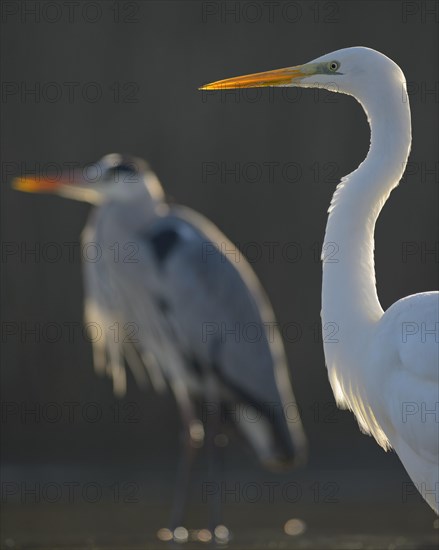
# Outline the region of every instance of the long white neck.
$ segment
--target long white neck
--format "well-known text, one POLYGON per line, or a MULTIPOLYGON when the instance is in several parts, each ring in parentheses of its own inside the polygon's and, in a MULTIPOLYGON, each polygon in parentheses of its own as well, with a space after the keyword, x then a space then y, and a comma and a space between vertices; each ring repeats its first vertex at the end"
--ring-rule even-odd
POLYGON ((354 332, 361 336, 361 328, 366 330, 379 320, 383 313, 377 294, 374 264, 374 231, 377 218, 392 189, 397 186, 403 173, 410 150, 411 140, 411 124, 409 103, 401 82, 388 81, 360 101, 367 114, 371 130, 371 145, 367 157, 358 169, 343 179, 333 196, 330 208, 322 254, 323 264, 322 309, 323 330, 326 323, 333 323, 344 333, 339 335, 344 341, 354 332))

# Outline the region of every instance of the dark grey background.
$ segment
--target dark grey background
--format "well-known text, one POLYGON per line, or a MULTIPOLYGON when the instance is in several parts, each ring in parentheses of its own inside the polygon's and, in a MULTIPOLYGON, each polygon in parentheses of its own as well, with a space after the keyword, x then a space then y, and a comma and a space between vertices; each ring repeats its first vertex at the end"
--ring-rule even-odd
MULTIPOLYGON (((2 257, 3 323, 15 323, 19 334, 2 333, 2 481, 23 489, 23 483, 99 482, 104 497, 92 505, 76 494, 73 501, 50 504, 43 494, 38 505, 22 494, 3 495, 2 543, 75 541, 80 545, 111 536, 111 541, 152 540, 155 530, 166 523, 176 459, 179 424, 172 398, 140 393, 130 378, 126 399, 115 402, 110 381, 94 376, 89 343, 81 336, 82 288, 80 261, 69 261, 65 243, 77 242, 90 207, 54 197, 19 194, 8 188, 12 176, 40 165, 92 162, 108 152, 127 152, 146 158, 157 173, 170 199, 204 213, 242 250, 255 253, 248 243, 258 243, 263 257, 251 263, 270 297, 281 326, 294 321, 303 327, 299 342, 285 342, 295 389, 310 442, 310 466, 296 474, 276 476, 261 471, 251 451, 234 440, 226 455, 228 478, 234 482, 297 481, 303 494, 293 504, 280 497, 268 503, 267 492, 253 505, 242 494, 225 508, 225 522, 233 527, 238 542, 257 535, 259 542, 282 539, 282 525, 290 516, 305 519, 310 534, 357 532, 367 534, 432 535, 433 514, 416 494, 403 499, 403 484, 409 481, 395 454, 385 454, 372 439, 361 434, 351 414, 335 410, 324 364, 322 345, 313 339, 313 328, 319 322, 321 267, 316 255, 324 234, 327 208, 338 178, 354 169, 367 153, 369 134, 366 118, 356 101, 349 96, 264 90, 260 93, 203 94, 196 89, 202 83, 230 76, 298 64, 343 47, 365 45, 383 52, 400 64, 409 83, 413 125, 412 163, 403 183, 392 194, 379 219, 376 232, 376 263, 378 292, 384 309, 403 296, 437 288, 438 256, 421 252, 437 246, 437 164, 438 60, 434 2, 285 2, 269 11, 266 2, 243 2, 238 6, 239 18, 229 11, 235 2, 96 2, 101 9, 96 21, 91 1, 84 17, 76 7, 70 23, 68 9, 63 3, 60 18, 43 2, 37 4, 39 23, 17 2, 2 3, 1 108, 2 230, 3 251, 58 243, 64 252, 56 262, 15 253, 2 257), (251 183, 252 172, 222 181, 218 176, 203 177, 203 162, 245 168, 247 163, 259 163, 262 177, 251 183), (114 504, 110 485, 127 481, 137 484, 139 503, 114 504), (49 323, 75 323, 72 342, 65 327, 59 341, 52 343, 43 335, 49 323), (297 163, 300 175, 293 184, 282 176, 281 168, 291 161, 297 163), (84 418, 88 403, 97 403, 103 417, 93 424, 84 418), (288 261, 279 251, 293 241, 301 252, 297 261, 288 261), (54 401, 65 412, 52 423, 44 415, 45 407, 54 401), (51 101, 42 88, 55 82, 62 95, 51 101), (41 330, 40 342, 23 332, 23 323, 41 330), (94 82, 103 94, 95 101, 82 95, 91 90, 94 82), (263 163, 280 162, 271 182, 263 163), (336 484, 336 502, 325 501, 329 488, 325 483, 336 484), (264 241, 280 243, 271 262, 264 241), (78 403, 71 423, 66 412, 65 401, 78 403), (42 89, 37 98, 21 93, 37 83, 42 89), (18 414, 35 404, 40 408, 36 417, 18 414), (78 82, 72 101, 68 95, 66 82, 78 82), (122 422, 114 422, 114 406, 122 409, 122 422), (115 82, 122 92, 118 100, 114 95, 115 82), (408 242, 412 255, 403 257, 408 242), (132 409, 135 422, 126 422, 132 409)), ((189 524, 205 525, 199 486, 206 476, 203 454, 197 467, 189 524)))

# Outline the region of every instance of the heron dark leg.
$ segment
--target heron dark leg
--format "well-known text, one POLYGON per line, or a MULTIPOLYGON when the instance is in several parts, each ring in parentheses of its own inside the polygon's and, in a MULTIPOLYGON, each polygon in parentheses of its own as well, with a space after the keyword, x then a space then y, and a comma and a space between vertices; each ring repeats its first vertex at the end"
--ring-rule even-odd
POLYGON ((227 437, 223 432, 222 417, 222 405, 214 379, 208 381, 206 394, 210 401, 210 409, 214 412, 208 416, 206 426, 207 447, 208 459, 208 476, 213 488, 213 494, 211 498, 209 514, 209 529, 213 536, 212 540, 218 542, 227 542, 228 538, 228 531, 222 524, 222 486, 224 467, 224 448, 227 444, 227 437))
POLYGON ((181 434, 181 446, 177 468, 177 474, 174 492, 174 496, 169 525, 170 530, 173 532, 177 527, 182 525, 189 489, 192 465, 195 454, 195 449, 190 442, 190 436, 187 427, 184 427, 181 434))
POLYGON ((214 415, 209 416, 209 420, 206 427, 207 433, 208 473, 208 477, 214 490, 210 505, 209 530, 213 533, 216 527, 221 524, 222 514, 222 508, 221 504, 222 498, 221 485, 223 474, 223 458, 222 449, 217 445, 221 427, 220 418, 219 403, 217 403, 218 407, 214 415))
POLYGON ((181 414, 182 424, 180 456, 177 467, 177 474, 173 502, 169 524, 169 529, 173 532, 177 527, 182 526, 188 495, 190 483, 192 465, 198 448, 203 445, 204 433, 202 423, 197 419, 191 402, 188 395, 180 387, 177 392, 174 387, 174 391, 181 414))

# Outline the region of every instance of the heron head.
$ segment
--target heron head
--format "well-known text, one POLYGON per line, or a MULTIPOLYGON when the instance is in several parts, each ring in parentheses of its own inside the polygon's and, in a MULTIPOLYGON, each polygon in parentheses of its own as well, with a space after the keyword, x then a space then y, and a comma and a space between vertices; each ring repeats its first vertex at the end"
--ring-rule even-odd
POLYGON ((151 201, 156 202, 164 201, 164 192, 155 174, 151 171, 147 162, 137 157, 113 153, 105 156, 96 164, 100 177, 96 185, 104 196, 117 200, 125 201, 138 191, 142 193, 146 190, 151 201))
POLYGON ((57 194, 69 198, 97 204, 110 200, 117 201, 129 201, 137 198, 154 202, 160 202, 164 200, 164 192, 157 178, 144 160, 132 156, 113 153, 105 156, 97 162, 86 166, 82 169, 60 175, 56 174, 53 178, 47 177, 29 176, 19 177, 14 180, 13 187, 18 190, 27 192, 48 193, 57 194))
POLYGON ((398 84, 404 83, 405 79, 401 69, 390 59, 383 54, 372 49, 364 47, 352 47, 339 50, 322 56, 305 64, 280 69, 240 76, 218 81, 202 86, 200 90, 217 90, 243 88, 268 87, 286 87, 319 88, 352 95, 361 101, 370 96, 369 90, 381 85, 383 81, 396 80, 398 84))

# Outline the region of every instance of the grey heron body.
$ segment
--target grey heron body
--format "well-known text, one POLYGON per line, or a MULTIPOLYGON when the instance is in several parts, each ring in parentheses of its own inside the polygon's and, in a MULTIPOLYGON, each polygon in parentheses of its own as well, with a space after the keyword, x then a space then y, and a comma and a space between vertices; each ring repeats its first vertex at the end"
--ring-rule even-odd
MULTIPOLYGON (((271 306, 249 264, 239 255, 234 263, 220 250, 237 250, 220 231, 204 217, 185 207, 167 205, 160 185, 152 172, 138 159, 125 159, 117 155, 107 155, 99 165, 102 174, 97 182, 75 181, 61 184, 50 190, 66 197, 92 202, 94 206, 82 235, 83 247, 97 245, 102 255, 98 261, 84 261, 85 302, 86 321, 99 323, 105 337, 94 343, 93 356, 96 370, 110 373, 116 395, 123 395, 126 387, 125 365, 129 366, 140 386, 149 383, 159 392, 169 387, 175 396, 183 421, 186 458, 181 484, 187 486, 188 467, 195 446, 203 441, 204 433, 203 422, 212 410, 231 403, 251 408, 255 414, 240 415, 236 424, 266 466, 279 470, 304 462, 306 443, 288 372, 287 360, 271 306), (258 337, 247 338, 242 335, 245 327, 254 327, 258 337), (199 418, 196 405, 202 401, 206 405, 204 418, 199 418), (122 332, 117 340, 114 336, 114 322, 122 332), (293 418, 287 414, 290 404, 294 409, 293 418)), ((42 185, 23 178, 16 183, 17 189, 33 191, 42 185)), ((171 521, 171 529, 181 521, 182 506, 180 502, 171 521)))

